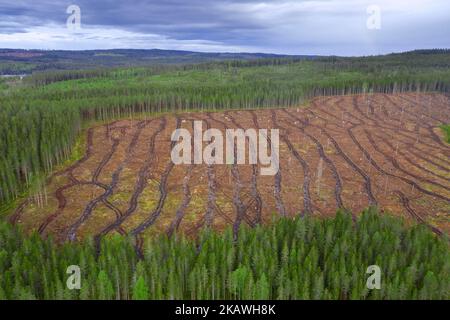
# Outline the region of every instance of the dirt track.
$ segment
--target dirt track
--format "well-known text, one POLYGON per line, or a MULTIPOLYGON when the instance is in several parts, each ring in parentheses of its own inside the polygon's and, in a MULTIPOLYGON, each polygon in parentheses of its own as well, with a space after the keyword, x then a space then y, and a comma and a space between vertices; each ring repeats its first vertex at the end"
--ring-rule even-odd
POLYGON ((450 146, 444 142, 437 127, 442 123, 450 123, 450 101, 446 96, 434 94, 412 94, 390 95, 376 94, 352 96, 315 98, 308 108, 270 109, 169 115, 145 121, 123 120, 88 129, 85 155, 71 166, 51 176, 47 187, 49 201, 44 207, 38 207, 32 197, 20 204, 11 219, 29 230, 36 230, 42 234, 54 233, 59 240, 73 240, 92 235, 98 240, 105 235, 116 232, 135 236, 138 244, 147 236, 164 232, 171 234, 177 231, 193 235, 201 228, 208 226, 220 230, 232 224, 235 236, 242 222, 251 226, 270 221, 273 214, 292 216, 302 214, 325 216, 333 215, 338 208, 347 208, 356 214, 369 205, 378 205, 381 209, 410 218, 427 225, 436 233, 450 233, 450 146), (174 165, 170 158, 172 131, 178 127, 193 131, 193 120, 203 120, 203 129, 250 128, 280 128, 280 171, 275 176, 261 176, 258 165, 174 165))

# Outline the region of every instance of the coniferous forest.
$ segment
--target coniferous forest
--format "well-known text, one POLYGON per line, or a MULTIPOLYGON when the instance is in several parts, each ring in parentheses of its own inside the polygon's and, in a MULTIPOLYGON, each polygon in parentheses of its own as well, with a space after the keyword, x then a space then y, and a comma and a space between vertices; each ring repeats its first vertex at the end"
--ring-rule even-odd
POLYGON ((327 219, 300 217, 293 219, 275 219, 271 225, 252 228, 244 227, 240 230, 238 240, 234 243, 231 228, 221 234, 205 229, 195 240, 174 236, 169 239, 165 236, 148 240, 142 257, 138 258, 131 240, 118 236, 105 239, 98 248, 91 241, 75 244, 56 245, 51 238, 43 239, 37 235, 26 237, 17 229, 6 223, 0 223, 0 299, 258 299, 450 299, 450 259, 447 238, 437 237, 424 226, 405 226, 400 219, 380 214, 372 207, 362 214, 357 221, 353 221, 350 214, 339 211, 335 218, 327 219), (371 273, 366 273, 368 266, 379 265, 381 269, 381 289, 368 290, 366 283, 371 273), (65 283, 70 280, 67 267, 74 264, 80 267, 80 290, 69 290, 65 283))

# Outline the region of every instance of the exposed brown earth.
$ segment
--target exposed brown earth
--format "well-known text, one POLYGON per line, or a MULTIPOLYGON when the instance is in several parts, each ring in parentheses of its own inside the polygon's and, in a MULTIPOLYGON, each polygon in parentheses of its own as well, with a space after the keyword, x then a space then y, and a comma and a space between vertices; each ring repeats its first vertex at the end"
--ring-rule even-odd
POLYGON ((346 208, 357 214, 369 205, 376 205, 385 211, 428 225, 436 233, 450 233, 450 146, 444 142, 436 129, 441 123, 450 123, 450 102, 447 97, 437 94, 411 94, 383 95, 382 94, 315 98, 308 107, 168 115, 146 120, 122 120, 88 130, 86 152, 83 158, 51 178, 46 188, 48 196, 44 205, 39 206, 32 196, 18 207, 12 219, 28 230, 35 230, 44 235, 53 234, 60 240, 75 240, 91 235, 98 239, 111 233, 132 234, 141 244, 143 237, 163 233, 182 232, 194 236, 200 228, 208 226, 220 230, 231 224, 236 235, 240 224, 254 225, 269 222, 274 214, 290 216, 309 214, 323 217, 333 215, 338 208, 346 208), (178 127, 193 131, 193 120, 203 120, 203 129, 250 128, 280 128, 280 172, 274 176, 261 176, 258 165, 174 165, 170 158, 172 131, 178 127))

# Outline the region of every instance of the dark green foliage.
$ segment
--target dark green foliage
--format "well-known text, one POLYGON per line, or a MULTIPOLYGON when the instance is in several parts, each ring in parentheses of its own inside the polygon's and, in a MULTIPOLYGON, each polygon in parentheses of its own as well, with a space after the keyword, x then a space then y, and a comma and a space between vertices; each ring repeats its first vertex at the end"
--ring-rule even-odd
MULTIPOLYGON (((0 74, 26 74, 38 71, 63 70, 95 69, 101 67, 138 66, 147 66, 157 64, 167 65, 170 64, 176 64, 197 63, 209 61, 220 61, 232 59, 239 59, 252 60, 262 58, 281 58, 288 57, 284 55, 253 53, 206 53, 174 50, 144 49, 121 49, 99 50, 78 50, 74 51, 62 50, 33 50, 11 49, 0 49, 0 74)), ((310 56, 294 56, 298 58, 310 58, 310 56)))
POLYGON ((446 124, 448 125, 442 125, 441 128, 444 133, 444 137, 447 143, 450 143, 450 124, 446 124))
POLYGON ((211 231, 204 230, 195 241, 176 235, 170 239, 163 236, 147 241, 144 247, 143 260, 138 260, 131 240, 117 236, 103 240, 99 256, 90 241, 56 246, 51 239, 44 240, 35 235, 30 238, 24 237, 17 229, 6 223, 0 223, 0 298, 5 299, 270 299, 450 299, 450 254, 447 238, 438 237, 423 226, 405 227, 399 218, 381 215, 372 209, 363 213, 355 225, 348 214, 339 212, 335 218, 322 220, 310 217, 277 220, 271 226, 259 226, 255 228, 241 227, 237 243, 233 241, 233 235, 230 229, 221 234, 211 231), (68 290, 65 285, 67 279, 66 268, 70 265, 79 265, 82 273, 81 290, 68 290), (381 290, 366 289, 367 267, 375 264, 381 267, 381 290))
POLYGON ((137 280, 133 289, 133 296, 132 296, 134 300, 148 300, 149 298, 149 290, 147 285, 143 277, 141 275, 137 280))

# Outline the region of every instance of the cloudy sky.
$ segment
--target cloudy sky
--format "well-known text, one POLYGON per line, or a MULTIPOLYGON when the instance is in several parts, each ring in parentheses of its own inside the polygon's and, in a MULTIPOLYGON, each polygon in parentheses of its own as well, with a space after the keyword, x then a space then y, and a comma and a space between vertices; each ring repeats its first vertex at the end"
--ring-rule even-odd
POLYGON ((251 52, 265 52, 290 54, 355 55, 364 55, 404 51, 421 48, 450 48, 450 0, 444 0, 268 0, 264 1, 250 0, 130 0, 126 1, 114 0, 0 0, 0 48, 51 49, 66 49, 153 48, 204 51, 251 52), (66 10, 71 4, 80 7, 80 27, 76 27, 77 18, 66 10), (67 26, 68 17, 72 25, 67 26))

